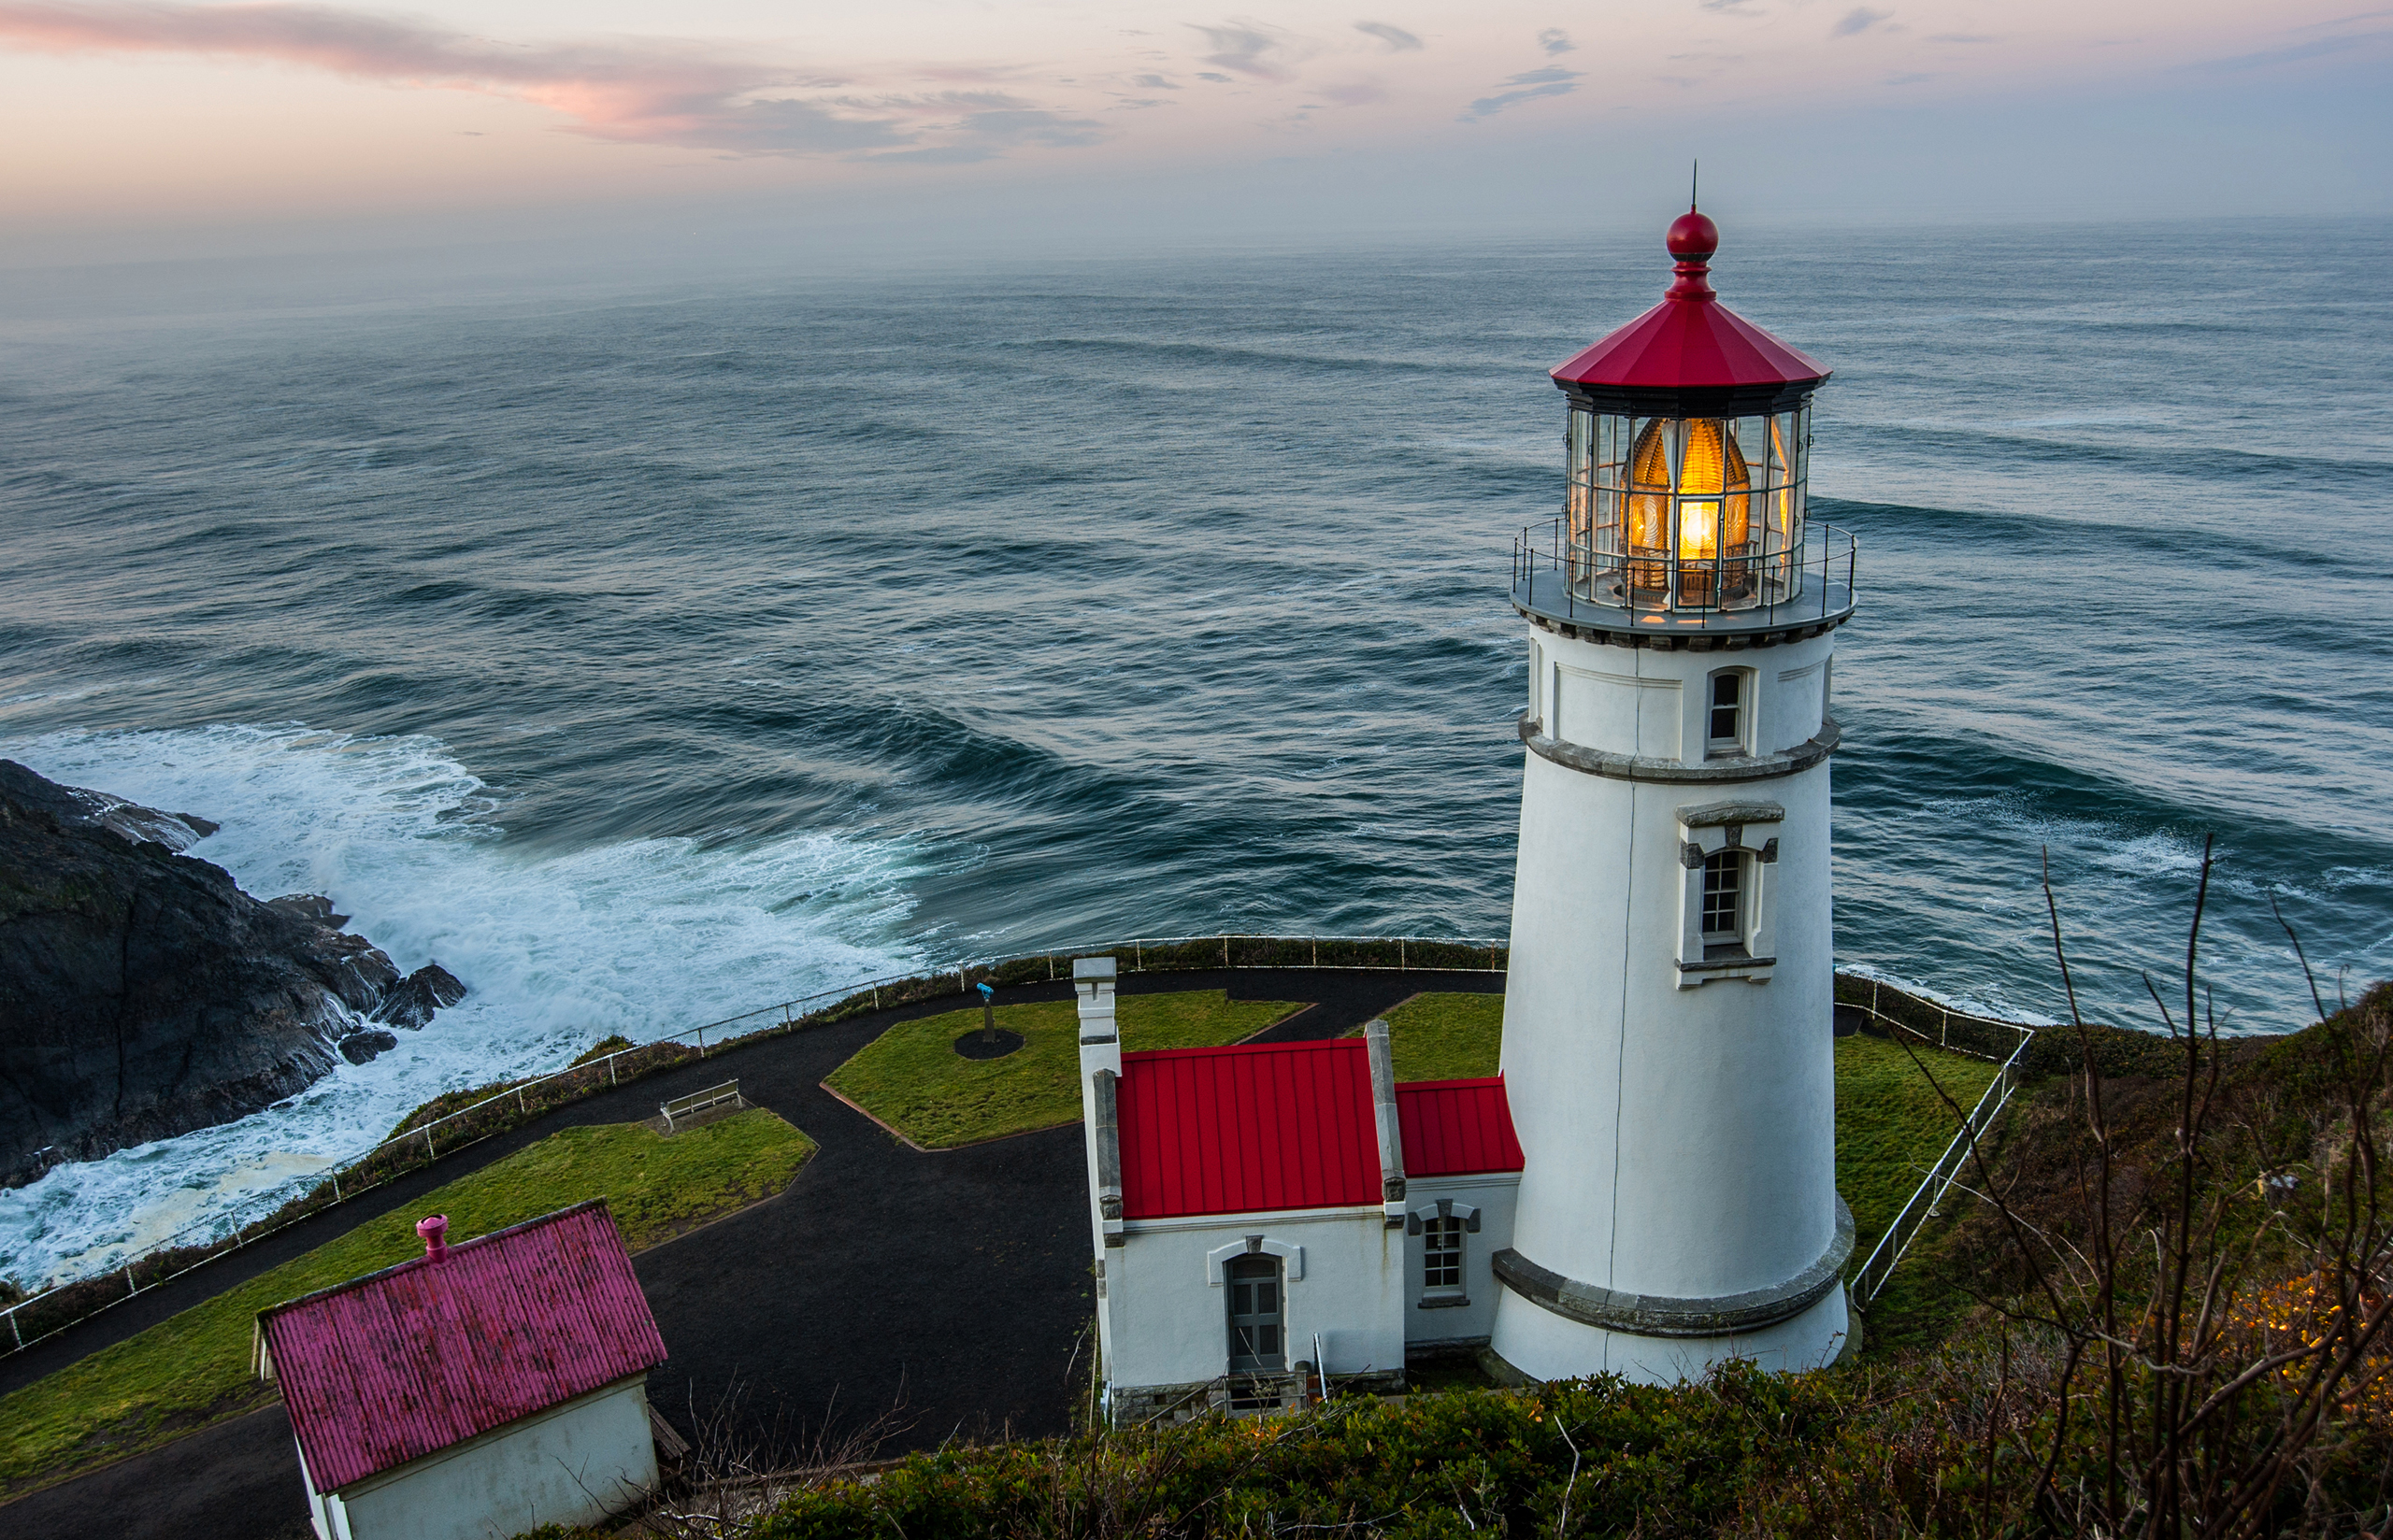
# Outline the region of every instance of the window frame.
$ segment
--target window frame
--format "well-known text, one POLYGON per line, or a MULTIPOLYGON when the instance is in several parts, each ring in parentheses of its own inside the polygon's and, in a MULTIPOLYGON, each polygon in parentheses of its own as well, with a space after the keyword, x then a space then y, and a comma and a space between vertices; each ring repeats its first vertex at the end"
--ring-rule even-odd
POLYGON ((1431 1216, 1422 1221, 1423 1248, 1420 1280, 1421 1297, 1425 1300, 1442 1300, 1459 1298, 1467 1295, 1468 1273, 1468 1223, 1461 1215, 1431 1216), (1432 1281, 1434 1272, 1451 1271, 1451 1282, 1432 1281), (1440 1247, 1439 1240, 1451 1239, 1451 1247, 1440 1247), (1447 1257, 1452 1260, 1441 1262, 1434 1259, 1447 1257))
POLYGON ((1750 855, 1741 848, 1729 848, 1705 855, 1702 875, 1702 904, 1698 934, 1706 962, 1752 956, 1749 948, 1750 855), (1727 924, 1724 927, 1712 923, 1724 905, 1717 902, 1725 889, 1727 924))
POLYGON ((1757 674, 1751 668, 1736 667, 1714 670, 1706 676, 1702 706, 1702 737, 1705 758, 1744 757, 1753 753, 1757 701, 1757 674), (1733 712, 1734 732, 1724 737, 1715 733, 1718 714, 1724 708, 1733 712), (1737 698, 1729 706, 1723 708, 1716 700, 1721 682, 1731 682, 1737 698))
POLYGON ((1766 985, 1778 962, 1774 906, 1785 809, 1761 798, 1741 798, 1728 802, 1679 807, 1680 923, 1675 962, 1678 989, 1693 989, 1729 978, 1766 985), (1712 873, 1729 869, 1722 862, 1735 863, 1735 932, 1713 929, 1719 911, 1716 884, 1707 882, 1712 873))

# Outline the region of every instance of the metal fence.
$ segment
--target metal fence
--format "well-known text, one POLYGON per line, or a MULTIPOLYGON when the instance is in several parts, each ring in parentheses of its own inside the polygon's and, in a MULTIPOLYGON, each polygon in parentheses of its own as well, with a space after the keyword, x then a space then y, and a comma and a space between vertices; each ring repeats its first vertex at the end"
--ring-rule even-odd
POLYGON ((0 1310, 8 1329, 0 1354, 5 1357, 206 1263, 557 1107, 593 1093, 763 1037, 826 1024, 891 1006, 970 992, 978 981, 1008 986, 1068 978, 1072 958, 1110 953, 1129 972, 1324 966, 1349 969, 1501 972, 1506 953, 1502 944, 1487 940, 1419 937, 1279 937, 1222 934, 1207 936, 1149 937, 1057 948, 921 974, 892 976, 813 993, 668 1034, 549 1074, 492 1087, 471 1101, 407 1126, 370 1148, 255 1194, 234 1212, 186 1226, 150 1252, 101 1273, 42 1290, 0 1310), (236 1218, 242 1209, 261 1216, 244 1224, 236 1218))
MULTIPOLYGON (((978 982, 1010 986, 1069 979, 1072 958, 1111 953, 1126 972, 1331 967, 1344 970, 1501 973, 1507 965, 1508 948, 1486 938, 1214 935, 1148 937, 1046 950, 920 974, 894 976, 821 991, 671 1033, 544 1075, 491 1088, 476 1099, 402 1128, 387 1140, 254 1196, 245 1206, 263 1215, 224 1234, 230 1215, 201 1221, 170 1235, 164 1246, 101 1274, 37 1292, 0 1311, 8 1323, 4 1357, 216 1259, 584 1096, 756 1040, 924 1000, 969 996, 978 982)), ((1958 1172, 1972 1129, 1981 1135, 2007 1101, 2033 1031, 2018 1024, 1951 1011, 1904 995, 1904 1002, 1941 1013, 1938 1046, 2002 1064, 1995 1083, 1854 1279, 1865 1303, 1876 1293, 1958 1172), (2018 1034, 2017 1046, 2002 1061, 1954 1039, 1954 1024, 2018 1034)), ((1927 1032, 1880 1010, 1876 982, 1840 977, 1848 985, 1870 984, 1870 1004, 1845 998, 1837 1004, 1928 1041, 1927 1032)))
POLYGON ((1859 1012, 1898 1033, 1933 1043, 1941 1049, 1998 1063, 1996 1076, 1964 1120, 1959 1130, 1860 1266, 1850 1276, 1849 1286, 1857 1302, 1865 1307, 1876 1298, 1925 1224, 1941 1214, 1942 1202, 1978 1142, 1986 1137, 2018 1085, 2020 1066, 2036 1036, 2034 1028, 1936 1005, 1942 1027, 1934 1038, 1921 1027, 1879 1009, 1879 982, 1870 979, 1870 1003, 1840 999, 1837 1009, 1859 1012), (1952 1028, 1956 1020, 1966 1027, 2017 1034, 2008 1055, 1999 1059, 1973 1047, 1954 1043, 1952 1028))

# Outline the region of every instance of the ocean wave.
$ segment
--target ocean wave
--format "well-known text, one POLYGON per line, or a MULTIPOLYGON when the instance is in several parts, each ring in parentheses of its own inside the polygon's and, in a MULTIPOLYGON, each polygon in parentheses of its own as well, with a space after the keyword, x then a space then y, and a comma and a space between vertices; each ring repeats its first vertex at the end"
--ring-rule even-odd
POLYGON ((67 1166, 0 1197, 0 1271, 25 1284, 101 1268, 197 1219, 228 1228, 268 1189, 378 1140, 407 1110, 445 1091, 552 1068, 612 1032, 640 1039, 918 964, 919 948, 893 941, 913 906, 906 885, 924 862, 910 843, 814 832, 752 843, 652 837, 555 854, 517 849, 504 835, 506 800, 427 737, 365 738, 280 724, 132 733, 59 732, 4 750, 52 778, 219 820, 223 827, 190 853, 228 868, 251 893, 323 892, 406 971, 436 959, 468 984, 469 997, 366 1066, 344 1065, 294 1099, 240 1120, 67 1166))

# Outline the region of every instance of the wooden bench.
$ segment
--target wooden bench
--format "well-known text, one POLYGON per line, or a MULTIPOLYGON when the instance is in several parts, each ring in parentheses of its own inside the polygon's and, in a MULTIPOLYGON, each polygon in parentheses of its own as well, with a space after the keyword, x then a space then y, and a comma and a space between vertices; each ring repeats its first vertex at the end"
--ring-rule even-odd
POLYGON ((735 1079, 691 1094, 660 1103, 660 1112, 666 1123, 668 1135, 674 1132, 677 1119, 686 1119, 718 1107, 739 1103, 738 1082, 735 1079))

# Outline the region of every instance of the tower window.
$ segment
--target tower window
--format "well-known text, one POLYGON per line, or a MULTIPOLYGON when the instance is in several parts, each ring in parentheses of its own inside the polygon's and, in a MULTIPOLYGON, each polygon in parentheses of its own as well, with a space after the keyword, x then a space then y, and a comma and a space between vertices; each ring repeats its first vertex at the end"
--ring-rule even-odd
POLYGON ((1707 751, 1715 754, 1743 753, 1746 721, 1745 682, 1747 676, 1743 670, 1723 670, 1710 676, 1707 732, 1707 751))
POLYGON ((1707 856, 1704 861, 1701 920, 1701 933, 1706 961, 1735 955, 1743 950, 1744 922, 1745 856, 1741 850, 1731 849, 1707 856))
POLYGON ((1433 1295, 1460 1293, 1463 1288, 1463 1256, 1465 1222, 1460 1217, 1430 1219, 1423 1226, 1424 1247, 1424 1293, 1433 1295))

